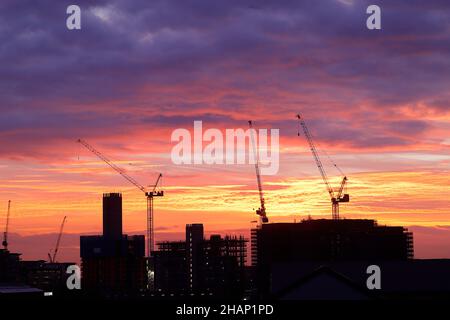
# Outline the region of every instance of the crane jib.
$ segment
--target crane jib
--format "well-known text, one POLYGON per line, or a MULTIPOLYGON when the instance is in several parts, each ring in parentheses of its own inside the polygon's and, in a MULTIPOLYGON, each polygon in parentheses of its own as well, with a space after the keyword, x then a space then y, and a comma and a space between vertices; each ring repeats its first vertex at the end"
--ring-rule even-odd
MULTIPOLYGON (((335 193, 329 182, 325 171, 319 156, 312 137, 306 124, 306 123, 299 113, 297 117, 303 130, 305 136, 318 168, 320 173, 331 199, 332 205, 332 213, 333 219, 339 219, 339 202, 349 202, 350 198, 348 194, 343 194, 346 183, 348 179, 345 175, 338 190, 337 196, 335 193)), ((332 164, 342 173, 335 163, 332 164)))

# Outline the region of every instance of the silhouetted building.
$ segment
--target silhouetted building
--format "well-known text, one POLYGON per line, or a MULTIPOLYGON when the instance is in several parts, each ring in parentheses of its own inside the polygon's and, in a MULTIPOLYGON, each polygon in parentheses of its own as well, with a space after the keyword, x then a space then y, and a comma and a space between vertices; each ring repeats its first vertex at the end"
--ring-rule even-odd
POLYGON ((4 249, 0 249, 0 283, 16 283, 20 281, 20 253, 12 253, 9 251, 4 249))
POLYGON ((107 193, 103 195, 103 237, 109 238, 120 239, 122 236, 122 195, 119 193, 107 193))
POLYGON ((74 263, 49 263, 43 260, 38 260, 36 261, 21 261, 20 264, 21 273, 23 281, 28 285, 42 290, 47 292, 51 292, 56 295, 67 293, 67 287, 66 283, 70 274, 66 273, 67 269, 70 265, 74 265, 74 263))
POLYGON ((142 235, 132 236, 122 235, 122 198, 120 194, 104 194, 103 199, 103 229, 105 233, 103 236, 80 236, 80 252, 82 267, 82 288, 87 291, 96 292, 103 295, 128 294, 136 293, 140 290, 145 289, 147 285, 146 260, 144 255, 145 249, 145 237, 142 235))
POLYGON ((161 242, 157 244, 159 250, 154 252, 155 270, 155 290, 169 293, 180 292, 193 294, 240 298, 244 292, 246 247, 247 240, 242 237, 229 236, 211 235, 209 240, 204 239, 203 225, 199 224, 186 225, 186 241, 177 241, 161 242))
POLYGON ((263 295, 270 291, 271 281, 271 272, 275 265, 301 262, 360 261, 368 261, 372 260, 383 261, 404 261, 413 258, 413 245, 412 234, 402 227, 379 226, 374 220, 356 220, 351 219, 331 220, 313 220, 309 219, 298 223, 279 223, 263 224, 260 228, 252 230, 252 265, 256 267, 257 279, 259 292, 263 295))
POLYGON ((174 293, 181 292, 186 292, 189 284, 189 273, 187 261, 187 257, 186 242, 182 241, 172 241, 168 242, 162 242, 157 244, 159 250, 153 253, 154 261, 155 278, 154 286, 157 290, 174 293))
POLYGON ((202 224, 186 224, 186 247, 188 271, 188 285, 190 290, 193 291, 201 289, 203 286, 201 283, 199 268, 202 264, 203 255, 201 253, 202 249, 201 246, 204 239, 204 230, 202 224))
POLYGON ((413 258, 413 249, 412 234, 402 227, 380 226, 373 220, 353 220, 349 219, 335 220, 320 219, 322 220, 305 220, 299 223, 277 223, 265 224, 259 229, 252 230, 252 263, 256 265, 260 263, 265 264, 276 262, 310 261, 359 260, 373 259, 386 260, 404 260, 413 258))
POLYGON ((82 263, 82 289, 89 291, 98 291, 105 294, 112 293, 129 293, 136 292, 146 287, 146 270, 144 253, 145 243, 145 239, 144 235, 134 236, 123 235, 121 239, 112 239, 101 236, 84 236, 80 237, 80 243, 82 263))
POLYGON ((209 291, 221 296, 232 298, 241 297, 245 288, 245 283, 246 241, 242 236, 238 237, 234 236, 226 236, 223 238, 219 235, 211 235, 210 239, 203 242, 202 246, 203 260, 204 263, 201 265, 199 277, 203 278, 203 286, 209 291))
POLYGON ((0 298, 7 297, 9 298, 16 297, 20 299, 27 298, 34 298, 43 297, 43 290, 27 285, 27 279, 23 271, 22 266, 24 262, 20 260, 20 253, 12 253, 9 251, 4 249, 0 249, 0 298))

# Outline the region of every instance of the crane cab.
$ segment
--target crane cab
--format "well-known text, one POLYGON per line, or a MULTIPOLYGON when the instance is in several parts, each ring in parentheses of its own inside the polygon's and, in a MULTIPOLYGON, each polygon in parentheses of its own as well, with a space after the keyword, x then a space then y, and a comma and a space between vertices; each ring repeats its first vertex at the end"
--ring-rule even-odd
POLYGON ((265 209, 264 211, 260 208, 256 210, 256 214, 260 216, 261 218, 261 222, 264 223, 268 223, 268 220, 269 222, 267 215, 266 217, 265 209))
POLYGON ((148 197, 163 196, 164 196, 164 191, 150 191, 152 192, 147 192, 144 194, 148 197))

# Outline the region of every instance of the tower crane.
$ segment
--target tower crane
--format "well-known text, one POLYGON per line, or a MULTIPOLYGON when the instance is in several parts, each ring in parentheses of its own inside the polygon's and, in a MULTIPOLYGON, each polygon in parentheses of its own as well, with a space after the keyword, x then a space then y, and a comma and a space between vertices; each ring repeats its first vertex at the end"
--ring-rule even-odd
POLYGON ((8 250, 8 232, 9 226, 10 210, 11 200, 8 200, 8 206, 7 210, 6 221, 5 230, 3 236, 3 240, 2 244, 5 250, 8 250))
MULTIPOLYGON (((297 117, 303 130, 305 136, 309 144, 312 153, 323 180, 325 184, 331 200, 332 206, 332 218, 336 220, 339 219, 339 203, 344 202, 350 202, 350 195, 344 192, 348 179, 344 174, 344 176, 337 194, 331 186, 328 180, 328 178, 321 161, 311 135, 307 126, 302 116, 298 113, 297 117)), ((342 173, 342 171, 333 163, 336 168, 342 173)))
POLYGON ((65 215, 61 224, 57 240, 54 251, 52 256, 51 253, 48 253, 49 261, 52 263, 56 262, 56 257, 58 252, 63 230, 66 220, 67 217, 65 215))
POLYGON ((260 216, 260 223, 268 223, 268 218, 266 214, 265 201, 262 186, 261 176, 260 172, 259 163, 259 153, 257 149, 255 141, 253 125, 252 121, 248 121, 250 132, 251 140, 253 148, 253 152, 255 156, 255 168, 258 188, 260 201, 260 206, 261 207, 256 210, 256 214, 260 216))
POLYGON ((160 173, 151 191, 147 191, 147 189, 133 178, 127 174, 126 174, 125 170, 119 167, 112 162, 108 158, 86 142, 86 141, 79 139, 76 141, 81 144, 117 172, 129 182, 135 186, 145 194, 147 201, 147 228, 146 232, 147 242, 147 256, 150 256, 154 249, 154 204, 153 206, 154 197, 160 197, 164 196, 164 190, 157 191, 158 184, 161 184, 162 174, 160 173))

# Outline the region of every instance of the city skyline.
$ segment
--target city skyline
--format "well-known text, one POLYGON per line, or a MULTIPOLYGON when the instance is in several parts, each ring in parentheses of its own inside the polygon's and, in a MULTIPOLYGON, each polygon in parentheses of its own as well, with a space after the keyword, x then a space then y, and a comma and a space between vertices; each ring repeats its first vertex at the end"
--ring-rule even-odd
MULTIPOLYGON (((212 233, 249 233, 259 203, 253 165, 174 165, 171 161, 171 133, 178 128, 192 129, 194 120, 201 120, 206 128, 247 128, 247 120, 254 120, 258 127, 280 129, 280 170, 276 176, 262 176, 269 220, 276 222, 331 217, 329 198, 304 137, 300 134, 295 115, 302 111, 321 150, 325 150, 348 176, 351 202, 341 205, 341 217, 376 219, 381 224, 406 226, 414 232, 416 258, 450 258, 450 200, 445 192, 450 186, 450 144, 449 47, 449 4, 445 1, 434 0, 430 6, 417 1, 380 2, 384 13, 382 33, 365 29, 367 1, 327 1, 325 5, 309 1, 281 4, 277 1, 253 2, 196 3, 195 7, 173 2, 136 2, 116 1, 99 1, 95 7, 85 1, 77 1, 83 11, 83 29, 74 33, 65 29, 65 5, 45 2, 39 7, 23 6, 7 1, 0 6, 1 59, 7 62, 0 67, 0 179, 0 226, 4 226, 7 201, 11 199, 10 251, 23 253, 25 259, 45 259, 55 240, 62 217, 68 216, 59 254, 61 261, 74 260, 79 234, 97 234, 102 227, 101 198, 105 192, 123 192, 124 234, 145 234, 145 198, 141 192, 75 141, 79 138, 85 139, 109 157, 143 185, 151 185, 162 171, 165 197, 155 200, 155 240, 180 239, 186 224, 200 222, 212 233), (38 238, 41 244, 37 249, 33 244, 38 238)), ((334 187, 339 185, 340 176, 324 155, 323 160, 334 187)))

